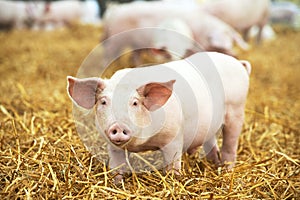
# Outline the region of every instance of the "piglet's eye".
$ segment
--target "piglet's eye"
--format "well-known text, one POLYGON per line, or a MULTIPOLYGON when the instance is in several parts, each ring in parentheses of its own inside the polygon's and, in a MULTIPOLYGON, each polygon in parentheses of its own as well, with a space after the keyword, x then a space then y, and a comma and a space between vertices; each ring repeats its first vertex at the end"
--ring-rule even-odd
POLYGON ((137 106, 138 105, 138 101, 136 100, 134 100, 132 104, 133 106, 137 106))
POLYGON ((105 99, 103 99, 100 101, 101 105, 106 105, 107 103, 105 99))

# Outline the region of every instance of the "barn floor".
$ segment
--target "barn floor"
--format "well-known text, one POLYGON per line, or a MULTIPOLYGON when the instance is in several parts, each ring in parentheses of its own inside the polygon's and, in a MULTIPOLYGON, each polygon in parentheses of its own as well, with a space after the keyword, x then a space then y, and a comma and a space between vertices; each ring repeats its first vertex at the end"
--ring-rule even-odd
POLYGON ((246 118, 243 131, 240 137, 237 164, 232 172, 216 170, 205 159, 200 160, 193 156, 184 159, 185 174, 177 180, 171 175, 163 175, 158 171, 126 176, 123 184, 116 186, 113 182, 113 174, 105 167, 105 163, 98 161, 86 150, 77 133, 72 116, 72 105, 66 93, 66 75, 75 76, 78 68, 84 59, 99 41, 101 28, 76 25, 68 29, 46 32, 18 31, 0 32, 0 92, 0 199, 89 199, 96 198, 119 199, 123 198, 138 199, 171 199, 225 199, 300 199, 300 88, 299 84, 300 74, 300 32, 279 28, 275 29, 278 34, 276 40, 267 42, 260 46, 253 46, 250 51, 240 53, 239 58, 249 60, 252 65, 251 84, 246 109, 246 118))

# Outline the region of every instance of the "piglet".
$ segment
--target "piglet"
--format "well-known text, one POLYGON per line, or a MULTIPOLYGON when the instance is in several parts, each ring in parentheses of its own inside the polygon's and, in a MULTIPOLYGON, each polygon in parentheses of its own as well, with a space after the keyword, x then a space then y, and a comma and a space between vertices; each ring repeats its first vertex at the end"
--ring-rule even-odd
MULTIPOLYGON (((228 25, 221 20, 204 12, 202 7, 198 5, 192 6, 184 6, 173 4, 169 2, 135 2, 113 7, 108 10, 103 20, 103 36, 101 41, 105 43, 104 50, 108 57, 115 56, 119 56, 121 50, 129 47, 135 50, 143 47, 147 47, 157 49, 160 47, 155 45, 161 43, 165 44, 164 50, 172 54, 175 50, 180 49, 176 53, 183 58, 187 55, 186 52, 212 51, 217 51, 231 55, 235 55, 233 48, 235 43, 244 50, 248 49, 248 45, 233 28, 228 25), (150 31, 149 27, 163 30, 166 28, 173 31, 175 33, 169 33, 164 37, 156 37, 157 34, 150 31), (128 31, 132 31, 132 35, 114 42, 113 44, 108 43, 111 37, 118 37, 119 34, 128 31), (190 41, 177 37, 178 33, 188 37, 190 41), (168 40, 172 41, 173 34, 177 38, 175 42, 168 42, 168 40), (161 38, 169 38, 159 41, 157 41, 161 38), (178 44, 177 49, 172 47, 178 44), (131 30, 138 30, 135 33, 131 30), (146 28, 149 30, 143 32, 146 28), (182 57, 182 52, 185 52, 182 57)), ((165 33, 161 32, 162 36, 165 33)))
MULTIPOLYGON (((181 156, 183 152, 194 153, 202 144, 208 159, 218 165, 225 164, 228 168, 232 168, 235 162, 238 144, 238 137, 241 132, 244 118, 244 110, 249 84, 249 78, 251 67, 248 61, 240 61, 230 56, 214 52, 205 52, 195 54, 182 60, 141 68, 122 69, 118 71, 109 79, 103 79, 95 77, 81 79, 68 76, 67 80, 68 84, 67 89, 69 95, 75 105, 87 109, 95 108, 96 123, 102 136, 108 141, 109 164, 111 169, 126 164, 125 149, 129 152, 139 152, 160 150, 163 154, 166 170, 180 174, 181 164, 181 156), (221 128, 223 132, 223 141, 220 158, 215 135, 221 128)), ((124 172, 124 168, 118 168, 119 176, 115 179, 118 181, 124 172)))
POLYGON ((268 21, 269 11, 269 0, 219 0, 217 1, 211 1, 203 5, 204 10, 209 13, 217 17, 233 27, 234 28, 242 33, 245 40, 248 41, 248 32, 252 26, 259 26, 259 32, 257 36, 257 43, 260 43, 262 30, 265 25, 268 21))
POLYGON ((278 23, 285 24, 286 24, 293 27, 298 28, 300 27, 300 21, 299 23, 300 15, 300 10, 297 5, 291 2, 272 2, 270 10, 270 22, 274 24, 278 23))
POLYGON ((83 5, 80 1, 74 0, 67 1, 65 0, 61 0, 63 1, 58 1, 50 2, 46 3, 45 6, 43 14, 36 20, 36 26, 40 29, 50 30, 70 25, 72 22, 79 21, 80 19, 83 15, 83 5))
POLYGON ((35 19, 36 19, 38 10, 36 5, 34 2, 14 1, 9 1, 4 0, 0 1, 0 26, 6 28, 14 28, 19 29, 28 28, 35 19))

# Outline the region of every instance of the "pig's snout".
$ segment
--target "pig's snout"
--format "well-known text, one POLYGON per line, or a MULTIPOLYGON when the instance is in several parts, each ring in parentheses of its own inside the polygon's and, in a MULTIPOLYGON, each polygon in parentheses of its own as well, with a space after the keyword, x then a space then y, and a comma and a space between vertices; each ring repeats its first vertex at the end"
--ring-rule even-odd
POLYGON ((121 125, 116 123, 112 125, 111 125, 107 132, 107 134, 111 142, 116 145, 120 145, 124 144, 129 141, 129 140, 131 136, 131 132, 125 125, 121 125))

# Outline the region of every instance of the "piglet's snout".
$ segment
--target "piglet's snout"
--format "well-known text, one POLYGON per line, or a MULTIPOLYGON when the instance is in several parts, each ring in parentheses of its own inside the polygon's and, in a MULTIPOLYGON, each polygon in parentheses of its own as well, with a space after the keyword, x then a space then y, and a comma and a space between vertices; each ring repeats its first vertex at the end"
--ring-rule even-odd
POLYGON ((114 123, 114 124, 110 126, 111 127, 107 130, 107 134, 111 142, 115 144, 116 145, 121 145, 129 141, 129 140, 131 136, 131 131, 125 125, 117 124, 119 123, 114 123))

